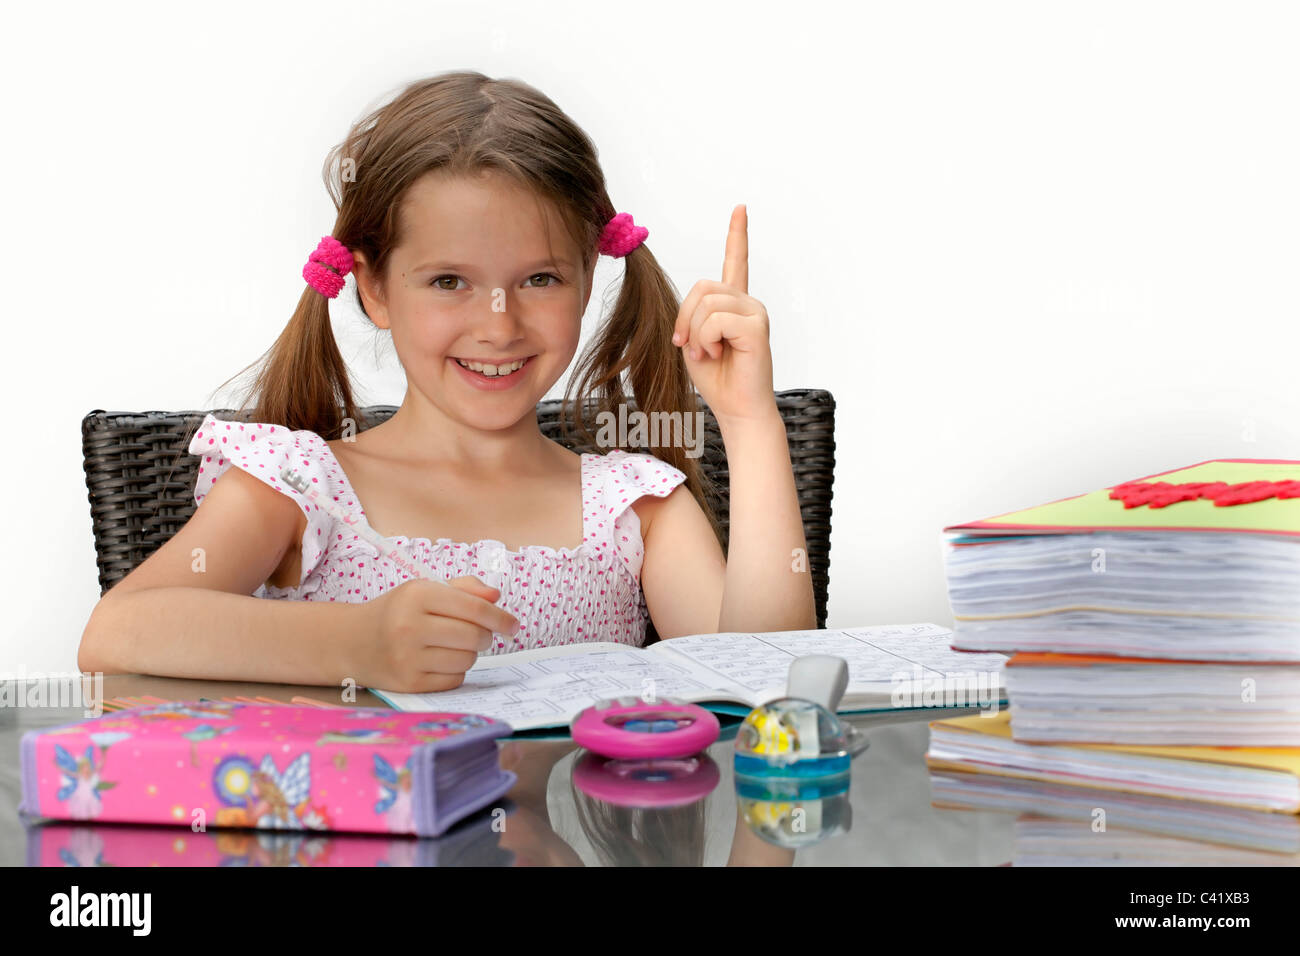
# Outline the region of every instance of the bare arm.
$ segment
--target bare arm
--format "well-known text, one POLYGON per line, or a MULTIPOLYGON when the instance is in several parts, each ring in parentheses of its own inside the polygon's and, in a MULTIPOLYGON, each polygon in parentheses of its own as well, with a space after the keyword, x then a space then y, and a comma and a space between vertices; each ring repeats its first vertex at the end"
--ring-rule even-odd
POLYGON ((643 499, 637 503, 643 530, 643 560, 640 582, 655 629, 661 639, 716 632, 723 593, 727 562, 705 514, 687 488, 680 485, 663 499, 643 499))
POLYGON ((814 592, 807 564, 807 547, 784 423, 774 403, 768 417, 719 423, 727 454, 730 477, 730 526, 728 556, 718 632, 754 632, 811 629, 816 627, 814 592))
POLYGON ((334 684, 353 673, 348 637, 356 630, 363 605, 267 600, 250 596, 274 572, 290 548, 299 549, 306 520, 294 501, 233 466, 216 482, 195 513, 178 533, 99 600, 83 633, 77 663, 85 671, 145 673, 178 677, 334 684))
POLYGON ((784 424, 774 405, 771 418, 720 424, 730 465, 730 527, 729 556, 725 558, 701 508, 683 486, 664 498, 638 503, 643 522, 644 551, 641 584, 656 629, 662 639, 714 632, 757 632, 816 628, 814 595, 806 560, 806 544, 784 424))
POLYGON ((338 686, 345 677, 356 677, 356 669, 350 662, 350 640, 363 627, 358 617, 366 605, 271 600, 195 587, 164 587, 130 592, 97 607, 83 636, 77 665, 83 670, 111 673, 142 673, 176 677, 338 686))

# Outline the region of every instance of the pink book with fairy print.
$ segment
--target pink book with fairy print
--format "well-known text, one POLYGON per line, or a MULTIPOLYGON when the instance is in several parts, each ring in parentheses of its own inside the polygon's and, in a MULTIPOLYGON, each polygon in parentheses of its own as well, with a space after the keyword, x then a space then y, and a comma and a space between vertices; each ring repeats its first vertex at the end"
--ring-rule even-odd
POLYGON ((36 817, 121 823, 169 824, 198 829, 218 827, 389 833, 433 836, 504 795, 515 783, 515 774, 500 769, 496 739, 512 732, 508 723, 472 714, 202 701, 174 702, 126 710, 52 729, 27 732, 21 742, 22 800, 19 810, 36 817))

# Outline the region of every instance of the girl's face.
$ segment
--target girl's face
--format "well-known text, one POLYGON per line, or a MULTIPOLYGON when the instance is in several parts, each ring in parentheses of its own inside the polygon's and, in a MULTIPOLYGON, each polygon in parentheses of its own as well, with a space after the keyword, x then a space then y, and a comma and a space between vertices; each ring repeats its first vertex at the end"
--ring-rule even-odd
POLYGON ((583 255, 568 235, 556 210, 505 178, 490 171, 475 179, 455 178, 436 172, 421 178, 411 188, 401 211, 404 241, 390 258, 384 288, 378 288, 360 261, 356 272, 366 310, 378 327, 390 329, 409 384, 449 417, 476 428, 491 430, 507 428, 533 413, 534 407, 570 365, 579 341, 581 320, 592 290, 583 255), (503 373, 522 361, 523 366, 507 375, 484 375, 482 366, 495 366, 503 373))

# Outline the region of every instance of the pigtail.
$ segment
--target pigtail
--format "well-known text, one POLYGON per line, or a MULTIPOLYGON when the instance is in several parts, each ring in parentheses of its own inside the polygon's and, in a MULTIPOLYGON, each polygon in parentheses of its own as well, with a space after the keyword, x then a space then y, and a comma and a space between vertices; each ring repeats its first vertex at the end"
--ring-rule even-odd
POLYGON ((330 321, 329 299, 307 284, 287 325, 266 353, 227 382, 260 364, 260 368, 236 415, 236 420, 276 423, 292 430, 311 430, 327 440, 339 438, 346 420, 351 418, 355 432, 363 429, 353 397, 348 371, 334 336, 330 321))
MULTIPOLYGON (((617 415, 618 405, 627 403, 624 372, 639 411, 692 414, 705 409, 690 380, 681 351, 671 342, 681 297, 644 242, 624 257, 625 272, 614 307, 575 366, 562 407, 561 420, 566 431, 576 431, 586 443, 595 445, 593 424, 601 411, 617 415)), ((706 515, 721 545, 723 540, 720 524, 708 500, 717 490, 700 466, 701 459, 688 457, 684 448, 670 445, 647 448, 622 448, 626 451, 650 453, 686 474, 686 485, 706 515)))

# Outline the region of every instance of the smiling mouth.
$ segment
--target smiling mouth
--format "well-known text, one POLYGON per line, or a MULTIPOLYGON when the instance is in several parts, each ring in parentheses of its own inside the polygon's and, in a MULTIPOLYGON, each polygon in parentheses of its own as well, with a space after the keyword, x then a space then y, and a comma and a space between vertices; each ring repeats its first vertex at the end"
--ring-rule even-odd
POLYGON ((490 378, 506 376, 512 374, 528 364, 534 356, 528 356, 520 359, 503 360, 497 363, 452 357, 454 361, 462 367, 490 378))

